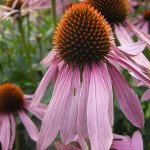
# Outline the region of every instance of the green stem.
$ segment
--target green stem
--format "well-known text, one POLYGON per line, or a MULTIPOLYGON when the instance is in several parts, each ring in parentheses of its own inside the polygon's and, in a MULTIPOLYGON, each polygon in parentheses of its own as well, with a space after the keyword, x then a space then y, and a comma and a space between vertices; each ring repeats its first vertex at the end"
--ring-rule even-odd
POLYGON ((28 14, 27 19, 28 31, 28 50, 30 50, 30 14, 28 14))
MULTIPOLYGON (((15 145, 15 150, 20 150, 20 139, 19 132, 18 125, 16 125, 16 132, 15 145)), ((15 115, 15 119, 16 117, 18 115, 15 115)), ((16 120, 16 122, 17 122, 17 121, 16 120)))
POLYGON ((56 9, 56 0, 51 0, 52 6, 52 14, 54 26, 55 28, 57 24, 57 20, 56 9))
POLYGON ((24 30, 22 24, 22 18, 19 18, 17 19, 18 23, 18 27, 20 32, 23 45, 24 51, 26 55, 29 67, 32 68, 31 66, 32 66, 31 62, 31 58, 30 51, 27 46, 25 38, 24 30))
POLYGON ((138 12, 141 13, 142 13, 142 1, 140 0, 138 0, 138 12))
POLYGON ((43 54, 41 41, 41 37, 37 37, 37 41, 39 46, 40 60, 43 59, 43 54))

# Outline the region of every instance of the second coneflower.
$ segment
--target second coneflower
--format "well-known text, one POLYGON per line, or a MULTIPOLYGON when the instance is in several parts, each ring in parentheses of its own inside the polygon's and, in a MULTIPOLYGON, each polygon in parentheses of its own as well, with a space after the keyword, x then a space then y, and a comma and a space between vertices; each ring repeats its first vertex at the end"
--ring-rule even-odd
POLYGON ((19 87, 13 84, 9 83, 5 83, 1 85, 0 86, 0 141, 2 149, 3 150, 9 150, 13 149, 14 141, 15 141, 16 127, 16 123, 15 119, 18 114, 22 123, 25 127, 27 131, 31 138, 32 139, 35 141, 37 141, 38 136, 39 132, 37 128, 33 122, 27 115, 25 111, 25 109, 32 113, 33 114, 38 118, 41 120, 42 120, 46 107, 46 105, 40 104, 38 104, 37 108, 30 109, 30 105, 31 101, 29 99, 33 98, 31 97, 33 96, 25 95, 23 92, 19 87))
POLYGON ((144 41, 148 44, 150 45, 150 37, 149 35, 144 33, 139 29, 132 24, 127 20, 127 17, 129 13, 129 0, 83 0, 95 7, 106 19, 115 29, 115 32, 119 41, 122 45, 130 43, 132 43, 131 37, 130 37, 128 28, 130 28, 134 34, 136 34, 140 39, 144 41))
MULTIPOLYGON (((133 24, 129 22, 128 18, 127 18, 130 12, 129 4, 129 0, 83 0, 92 6, 100 12, 108 22, 114 29, 115 35, 116 33, 117 38, 121 45, 129 44, 134 42, 132 38, 132 36, 130 36, 131 33, 135 35, 141 40, 148 44, 149 47, 150 45, 150 35, 145 33, 137 27, 133 25, 133 24)), ((135 53, 131 51, 130 52, 132 53, 127 53, 130 51, 126 50, 125 52, 129 57, 131 59, 139 65, 147 69, 149 69, 150 65, 149 61, 146 58, 142 53, 135 53)))
MULTIPOLYGON (((73 140, 76 134, 78 135, 80 144, 82 149, 86 149, 86 139, 90 139, 91 149, 94 150, 107 150, 110 148, 112 141, 112 129, 111 129, 113 122, 113 98, 112 85, 113 85, 120 107, 128 119, 137 127, 142 128, 144 123, 143 112, 138 98, 131 88, 129 86, 126 81, 117 69, 111 64, 110 60, 115 61, 134 73, 136 77, 150 84, 150 81, 148 77, 142 73, 140 69, 126 58, 123 54, 119 52, 117 48, 111 44, 111 28, 101 15, 92 7, 84 3, 81 3, 73 5, 65 12, 56 29, 53 42, 54 48, 50 54, 41 62, 50 67, 44 76, 35 93, 33 100, 32 107, 36 107, 43 96, 51 80, 55 77, 56 81, 54 87, 53 94, 44 118, 42 124, 37 145, 37 150, 44 150, 53 142, 59 131, 63 142, 66 144, 73 140)), ((132 46, 128 46, 128 49, 132 49, 132 46)), ((136 48, 136 44, 134 44, 134 48, 136 48)))

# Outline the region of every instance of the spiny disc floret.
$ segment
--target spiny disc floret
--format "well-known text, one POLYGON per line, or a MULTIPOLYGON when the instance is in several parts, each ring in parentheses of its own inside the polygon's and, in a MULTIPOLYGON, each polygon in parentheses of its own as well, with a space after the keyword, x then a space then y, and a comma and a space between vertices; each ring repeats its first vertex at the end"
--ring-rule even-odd
POLYGON ((84 1, 90 4, 101 13, 112 26, 113 24, 114 23, 122 23, 124 22, 126 18, 129 13, 129 4, 128 0, 86 0, 84 1))
POLYGON ((74 66, 78 64, 81 68, 85 63, 91 66, 93 62, 97 62, 103 60, 104 57, 109 53, 111 44, 110 39, 111 29, 107 22, 105 21, 103 16, 102 16, 92 7, 91 6, 84 3, 78 3, 80 4, 75 4, 66 11, 59 23, 56 29, 56 31, 54 35, 53 44, 56 49, 58 56, 62 58, 65 62, 66 63, 72 63, 74 66))
POLYGON ((9 83, 5 83, 5 84, 0 85, 0 113, 9 113, 14 112, 22 108, 23 104, 23 93, 19 87, 13 84, 9 83))

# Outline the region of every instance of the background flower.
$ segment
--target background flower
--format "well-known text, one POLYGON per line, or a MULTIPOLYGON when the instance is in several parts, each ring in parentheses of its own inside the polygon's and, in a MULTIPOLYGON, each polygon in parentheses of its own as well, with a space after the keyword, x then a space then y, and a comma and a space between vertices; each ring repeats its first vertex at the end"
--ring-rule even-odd
POLYGON ((29 135, 32 140, 37 141, 39 131, 36 126, 33 122, 27 115, 25 111, 25 109, 30 112, 32 112, 35 116, 41 120, 43 119, 44 113, 46 109, 46 106, 42 104, 40 104, 34 109, 30 109, 30 105, 31 101, 27 100, 32 98, 32 96, 24 95, 20 88, 13 84, 7 83, 3 83, 5 84, 0 85, 0 134, 1 132, 0 138, 0 142, 3 150, 13 149, 13 147, 16 135, 16 118, 18 114, 22 123, 26 129, 29 135))

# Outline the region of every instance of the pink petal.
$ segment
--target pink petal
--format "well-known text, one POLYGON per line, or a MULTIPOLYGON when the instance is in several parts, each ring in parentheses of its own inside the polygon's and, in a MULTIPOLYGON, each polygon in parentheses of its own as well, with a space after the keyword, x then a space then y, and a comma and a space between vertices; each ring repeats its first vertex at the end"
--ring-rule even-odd
POLYGON ((41 120, 42 120, 44 115, 47 108, 47 106, 43 104, 41 104, 39 103, 36 107, 30 108, 31 102, 32 101, 29 101, 25 100, 24 103, 24 107, 30 112, 35 115, 35 116, 41 120))
POLYGON ((141 131, 137 131, 135 132, 134 133, 132 139, 132 150, 143 150, 143 143, 142 136, 140 132, 141 131))
POLYGON ((143 101, 150 100, 150 89, 149 89, 147 90, 146 90, 142 96, 141 100, 143 101))
POLYGON ((109 106, 108 110, 111 127, 112 125, 113 127, 114 117, 113 102, 113 95, 112 84, 110 76, 106 66, 106 64, 101 64, 101 73, 103 77, 104 81, 108 91, 109 97, 109 104, 108 108, 109 106))
POLYGON ((126 21, 126 23, 131 29, 138 37, 140 39, 143 41, 144 41, 148 44, 150 45, 150 35, 146 34, 146 33, 139 29, 135 26, 129 22, 126 21))
POLYGON ((121 75, 120 73, 115 67, 108 65, 108 69, 111 77, 113 86, 117 97, 118 102, 122 110, 125 115, 129 120, 132 124, 140 128, 142 128, 144 125, 144 117, 141 105, 137 96, 134 92, 129 86, 126 81, 121 75))
POLYGON ((51 64, 56 54, 54 49, 50 51, 50 53, 39 63, 47 67, 49 67, 51 64))
POLYGON ((16 132, 16 124, 15 119, 13 114, 10 114, 10 118, 11 128, 11 136, 10 140, 9 149, 12 149, 14 144, 16 132))
POLYGON ((150 67, 150 63, 148 59, 141 53, 141 54, 134 56, 129 57, 133 60, 139 65, 145 68, 145 69, 149 69, 150 67))
POLYGON ((115 31, 118 41, 122 44, 120 45, 124 45, 128 44, 133 43, 133 40, 132 39, 123 25, 121 24, 118 25, 114 24, 115 30, 115 31))
POLYGON ((8 150, 10 141, 10 133, 11 135, 10 130, 10 125, 9 116, 7 115, 1 115, 2 118, 3 116, 3 123, 2 123, 0 135, 1 135, 1 140, 0 138, 1 142, 2 150, 8 150))
POLYGON ((33 97, 33 95, 31 95, 25 94, 24 97, 24 99, 32 99, 33 97))
POLYGON ((128 70, 132 72, 132 74, 136 74, 133 76, 135 77, 149 85, 150 85, 150 78, 144 74, 140 68, 139 68, 133 63, 127 59, 124 55, 120 53, 118 48, 117 47, 113 47, 111 48, 115 51, 115 55, 114 53, 110 53, 109 58, 109 59, 113 60, 118 63, 122 66, 128 70))
MULTIPOLYGON (((131 145, 131 143, 124 141, 120 140, 116 140, 118 141, 113 141, 111 148, 117 150, 132 150, 131 145)), ((133 150, 134 150, 134 149, 133 148, 133 150)))
POLYGON ((110 124, 108 110, 109 100, 109 96, 105 82, 101 73, 102 69, 98 69, 102 67, 102 66, 100 63, 98 68, 97 64, 93 64, 92 69, 90 82, 89 95, 87 106, 87 124, 90 142, 91 144, 91 149, 94 150, 107 150, 110 148, 112 141, 112 130, 110 124))
POLYGON ((83 75, 83 80, 80 93, 78 107, 77 128, 77 132, 79 137, 82 138, 88 137, 87 124, 87 102, 89 90, 90 78, 91 71, 90 71, 89 67, 85 65, 83 75))
POLYGON ((71 67, 67 68, 66 69, 65 64, 60 71, 58 76, 57 79, 53 93, 52 98, 46 112, 45 111, 45 116, 44 116, 39 137, 37 144, 37 149, 40 150, 46 149, 52 142, 55 138, 60 128, 65 120, 65 115, 67 115, 67 109, 71 102, 70 97, 72 93, 69 91, 71 91, 72 73, 72 69, 71 67))
POLYGON ((57 150, 81 150, 81 148, 76 147, 72 145, 65 145, 62 143, 55 142, 54 144, 57 150))
POLYGON ((70 98, 71 100, 71 102, 69 106, 68 105, 68 109, 66 108, 67 113, 65 115, 65 120, 62 125, 60 129, 60 133, 61 137, 63 143, 66 144, 70 143, 74 138, 77 133, 77 120, 78 108, 78 104, 80 93, 80 74, 79 69, 80 68, 76 67, 73 73, 72 80, 73 78, 72 85, 72 91, 69 91, 72 93, 70 98))
POLYGON ((118 48, 124 52, 130 55, 137 55, 141 53, 145 48, 146 47, 146 43, 144 42, 134 42, 136 43, 126 44, 128 45, 119 46, 118 48))
POLYGON ((20 110, 18 113, 20 118, 28 133, 32 140, 37 141, 37 140, 39 133, 38 129, 37 128, 30 118, 27 116, 23 110, 20 110))
POLYGON ((143 27, 142 25, 142 29, 141 30, 146 33, 148 34, 149 32, 149 22, 147 21, 145 21, 143 27))
POLYGON ((31 107, 33 107, 37 106, 37 105, 41 100, 45 93, 49 84, 53 77, 54 72, 56 71, 57 67, 60 62, 59 60, 57 61, 56 61, 53 63, 45 74, 40 83, 33 97, 33 101, 31 105, 31 107))
POLYGON ((113 148, 119 150, 132 150, 131 147, 131 142, 132 142, 130 137, 126 136, 119 135, 115 134, 113 134, 113 138, 114 138, 111 148, 113 148))
POLYGON ((89 150, 89 144, 87 140, 85 140, 87 139, 82 137, 84 136, 82 136, 78 138, 79 143, 81 148, 83 149, 81 150, 89 150))

